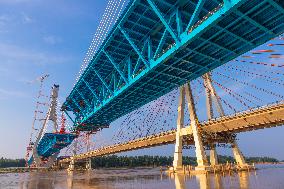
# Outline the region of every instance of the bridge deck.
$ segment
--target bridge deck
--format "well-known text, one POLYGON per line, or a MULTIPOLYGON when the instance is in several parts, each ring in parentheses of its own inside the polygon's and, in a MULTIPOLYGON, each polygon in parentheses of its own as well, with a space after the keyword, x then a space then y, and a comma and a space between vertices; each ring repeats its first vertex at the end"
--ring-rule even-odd
POLYGON ((76 116, 76 125, 78 130, 90 130, 109 125, 112 121, 165 94, 188 81, 192 80, 217 67, 260 45, 284 32, 284 2, 280 0, 184 0, 177 1, 170 0, 132 0, 119 20, 104 42, 62 106, 63 110, 73 112, 76 116))
MULTIPOLYGON (((204 132, 209 133, 237 133, 267 128, 279 126, 284 124, 284 104, 282 103, 280 104, 272 105, 268 107, 264 107, 241 113, 236 114, 231 116, 222 117, 218 119, 207 122, 201 123, 201 127, 204 132)), ((175 143, 176 135, 175 129, 170 131, 161 133, 143 138, 140 138, 135 140, 120 144, 111 146, 107 146, 103 148, 83 154, 76 155, 75 158, 76 160, 80 160, 92 157, 107 155, 127 151, 158 146, 162 145, 175 143)), ((184 143, 189 144, 194 144, 191 127, 185 127, 182 131, 182 135, 186 137, 184 143)), ((67 158, 60 161, 62 162, 69 162, 72 158, 67 158)))

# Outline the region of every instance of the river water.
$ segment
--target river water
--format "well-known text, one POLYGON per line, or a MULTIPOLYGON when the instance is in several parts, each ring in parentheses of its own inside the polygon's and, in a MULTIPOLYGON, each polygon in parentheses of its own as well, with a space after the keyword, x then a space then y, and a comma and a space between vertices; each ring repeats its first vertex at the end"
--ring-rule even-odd
POLYGON ((258 166, 259 170, 251 172, 246 172, 234 173, 230 175, 217 174, 201 175, 197 176, 169 175, 165 173, 161 174, 159 169, 106 169, 94 170, 90 172, 76 172, 69 176, 66 171, 54 172, 37 172, 13 174, 0 174, 0 189, 161 189, 231 189, 284 189, 284 165, 261 165, 263 166, 258 166))

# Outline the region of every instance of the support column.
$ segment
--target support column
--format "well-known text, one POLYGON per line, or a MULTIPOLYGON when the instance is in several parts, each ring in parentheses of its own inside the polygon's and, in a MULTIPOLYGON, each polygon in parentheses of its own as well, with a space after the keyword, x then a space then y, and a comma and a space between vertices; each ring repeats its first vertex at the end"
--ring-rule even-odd
MULTIPOLYGON (((218 113, 219 111, 220 116, 225 116, 224 110, 222 106, 221 102, 212 83, 212 81, 210 73, 206 73, 204 76, 204 78, 207 82, 207 86, 210 91, 211 95, 214 99, 215 105, 217 109, 218 113)), ((236 141, 233 141, 232 146, 234 156, 237 163, 241 166, 247 165, 246 164, 244 157, 239 148, 236 141)))
POLYGON ((77 152, 77 147, 78 139, 79 138, 75 139, 74 144, 73 153, 73 157, 71 157, 71 159, 68 169, 69 172, 73 172, 75 169, 75 161, 74 157, 76 156, 77 152))
POLYGON ((215 166, 218 165, 218 158, 215 144, 211 144, 210 147, 210 162, 211 166, 215 166))
POLYGON ((195 144, 195 149, 197 160, 198 167, 196 167, 196 170, 206 170, 206 168, 208 165, 207 159, 206 157, 204 148, 201 136, 201 133, 198 119, 196 113, 194 101, 191 88, 190 83, 187 83, 185 86, 185 94, 187 101, 188 109, 190 116, 192 130, 195 144))
POLYGON ((86 163, 86 170, 91 170, 92 169, 91 162, 91 158, 87 160, 86 163))
MULTIPOLYGON (((90 142, 91 138, 91 133, 87 133, 86 138, 87 136, 87 152, 89 152, 91 147, 91 140, 90 142)), ((87 171, 92 169, 91 164, 91 158, 89 158, 88 160, 87 158, 86 165, 86 169, 87 171)))
POLYGON ((183 137, 181 134, 181 130, 184 126, 184 108, 185 104, 184 100, 185 96, 185 89, 183 85, 181 88, 180 86, 180 92, 178 108, 177 128, 176 136, 175 151, 174 156, 173 167, 174 171, 178 170, 182 170, 182 141, 183 137))
MULTIPOLYGON (((206 86, 207 86, 212 98, 213 98, 215 106, 216 106, 218 113, 219 111, 220 116, 224 116, 225 114, 225 113, 220 100, 218 95, 217 94, 217 93, 214 86, 213 87, 211 76, 209 73, 206 73, 204 76, 204 78, 206 82, 206 86)), ((213 113, 211 116, 213 117, 213 113)))
POLYGON ((73 157, 72 158, 69 165, 68 170, 69 172, 73 172, 75 169, 75 161, 73 157))
POLYGON ((244 157, 240 150, 236 141, 235 140, 232 144, 232 148, 234 157, 236 161, 239 166, 244 167, 246 164, 244 157))
POLYGON ((50 168, 48 167, 52 167, 56 161, 56 159, 58 156, 60 152, 58 152, 52 155, 52 156, 48 158, 48 160, 44 166, 50 168))
MULTIPOLYGON (((206 100, 207 112, 208 120, 209 120, 213 119, 214 115, 213 111, 212 98, 213 96, 209 87, 209 82, 211 85, 211 87, 213 87, 210 79, 210 75, 211 74, 207 73, 203 76, 205 89, 206 96, 206 100)), ((214 143, 210 144, 210 162, 211 166, 219 165, 218 164, 218 159, 217 154, 216 147, 214 143)))

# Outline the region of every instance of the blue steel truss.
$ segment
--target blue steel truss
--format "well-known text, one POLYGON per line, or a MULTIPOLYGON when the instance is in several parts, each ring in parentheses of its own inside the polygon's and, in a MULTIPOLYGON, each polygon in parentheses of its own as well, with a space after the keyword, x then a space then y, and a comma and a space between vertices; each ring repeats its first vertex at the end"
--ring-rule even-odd
POLYGON ((62 110, 66 112, 72 111, 76 117, 74 121, 76 130, 91 130, 107 126, 114 120, 159 97, 190 80, 192 80, 217 67, 262 44, 284 32, 284 0, 132 0, 98 51, 62 106, 62 110))
POLYGON ((75 134, 71 134, 67 133, 66 134, 56 133, 45 133, 41 140, 40 141, 37 148, 38 155, 42 157, 47 158, 58 152, 60 152, 60 150, 70 145, 75 138, 76 136, 75 134))

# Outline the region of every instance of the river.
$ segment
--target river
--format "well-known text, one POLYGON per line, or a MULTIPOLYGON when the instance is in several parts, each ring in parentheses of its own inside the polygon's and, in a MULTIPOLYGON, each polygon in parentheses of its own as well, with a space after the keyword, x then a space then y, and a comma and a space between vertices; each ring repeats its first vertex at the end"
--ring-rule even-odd
POLYGON ((159 169, 152 169, 148 168, 140 169, 100 169, 87 172, 77 172, 68 175, 66 171, 52 172, 40 172, 0 174, 0 189, 161 189, 227 189, 225 188, 234 189, 284 189, 284 165, 261 165, 257 171, 228 174, 212 174, 195 176, 169 175, 166 173, 161 174, 159 169))

